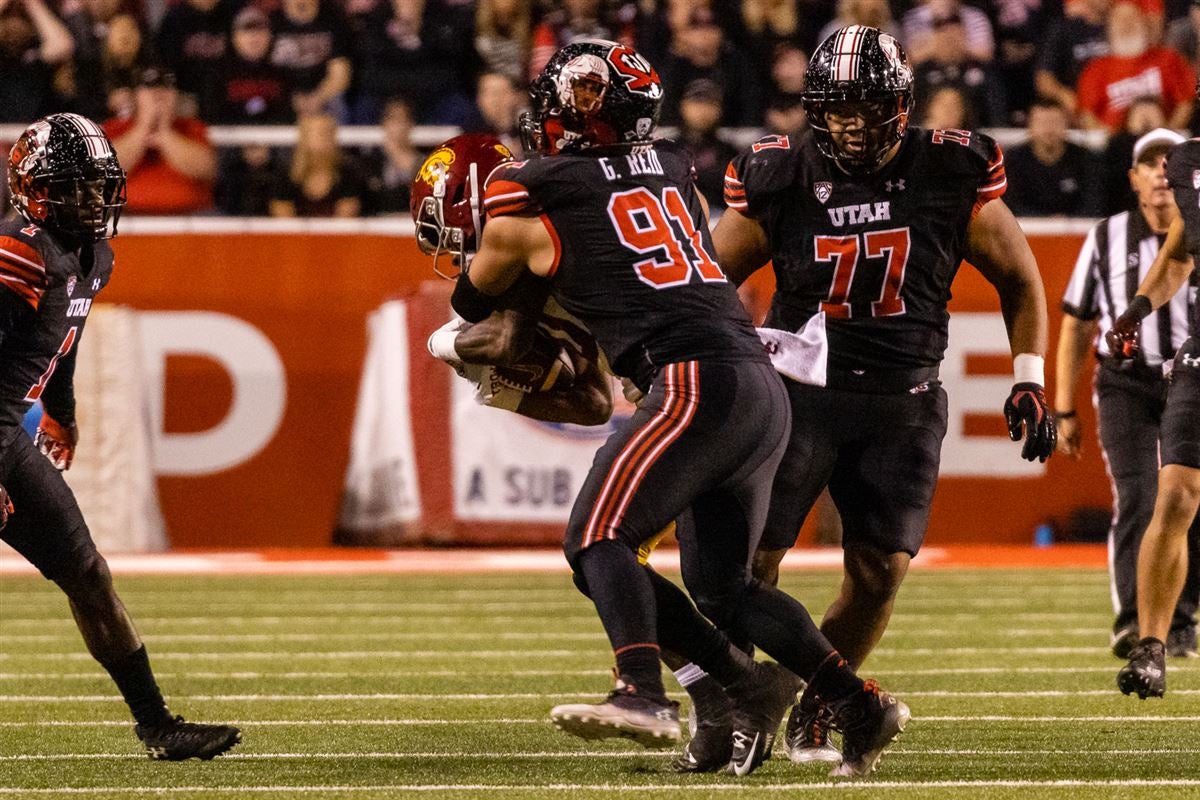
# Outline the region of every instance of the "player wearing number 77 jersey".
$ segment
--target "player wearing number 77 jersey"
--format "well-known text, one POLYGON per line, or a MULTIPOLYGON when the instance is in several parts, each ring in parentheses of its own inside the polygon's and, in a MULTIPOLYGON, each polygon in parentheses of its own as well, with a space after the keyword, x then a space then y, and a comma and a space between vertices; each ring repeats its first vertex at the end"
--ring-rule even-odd
MULTIPOLYGON (((793 413, 791 439, 774 484, 766 530, 755 560, 756 577, 775 582, 779 563, 819 494, 827 485, 844 521, 844 582, 821 627, 830 641, 857 669, 884 632, 899 585, 924 538, 947 421, 946 396, 937 377, 947 344, 950 286, 964 258, 978 269, 998 293, 1014 361, 1015 385, 1003 407, 1012 439, 1024 439, 1022 457, 1044 461, 1054 449, 1055 427, 1042 392, 1048 315, 1036 261, 1015 219, 1000 198, 1006 185, 1001 149, 986 135, 962 130, 923 130, 907 126, 912 106, 912 72, 896 39, 873 28, 849 25, 829 37, 813 52, 803 101, 812 130, 798 137, 770 136, 754 144, 731 162, 725 182, 728 209, 713 232, 717 256, 733 283, 740 283, 770 259, 777 286, 765 327, 779 330, 777 348, 786 352, 795 333, 828 347, 824 363, 786 382, 793 413)), ((810 688, 789 721, 788 745, 795 761, 836 760, 820 698, 810 688)))

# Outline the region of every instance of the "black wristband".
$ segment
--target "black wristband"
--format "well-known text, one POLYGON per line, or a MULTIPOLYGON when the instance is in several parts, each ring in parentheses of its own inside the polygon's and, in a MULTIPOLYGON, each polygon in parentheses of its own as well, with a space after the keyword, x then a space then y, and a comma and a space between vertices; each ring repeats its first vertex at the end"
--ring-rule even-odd
POLYGON ((1077 412, 1073 410, 1069 411, 1055 411, 1054 414, 1055 418, 1060 419, 1071 419, 1077 417, 1077 412))
POLYGON ((1137 320, 1141 321, 1153 312, 1153 306, 1149 298, 1141 294, 1137 294, 1130 303, 1128 309, 1128 313, 1135 316, 1137 320))
POLYGON ((468 322, 477 323, 487 318, 495 309, 495 298, 485 295, 474 286, 465 272, 458 277, 451 299, 451 305, 455 312, 468 322))

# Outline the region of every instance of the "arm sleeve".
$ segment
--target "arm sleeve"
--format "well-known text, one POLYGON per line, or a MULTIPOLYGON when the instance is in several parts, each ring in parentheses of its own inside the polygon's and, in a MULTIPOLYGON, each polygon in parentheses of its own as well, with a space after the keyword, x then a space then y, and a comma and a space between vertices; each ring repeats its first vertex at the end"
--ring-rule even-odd
POLYGON ((78 347, 78 341, 68 354, 60 359, 41 397, 43 407, 49 416, 64 426, 74 425, 76 421, 75 416, 76 405, 74 390, 74 377, 78 347))

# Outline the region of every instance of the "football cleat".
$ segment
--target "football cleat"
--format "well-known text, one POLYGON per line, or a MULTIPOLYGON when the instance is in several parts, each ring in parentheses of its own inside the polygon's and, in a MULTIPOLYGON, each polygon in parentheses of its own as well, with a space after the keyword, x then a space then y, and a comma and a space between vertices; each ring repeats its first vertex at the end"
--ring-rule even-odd
POLYGON ((843 737, 842 763, 829 773, 835 777, 866 777, 873 771, 885 748, 903 731, 911 716, 909 707, 889 693, 881 691, 875 680, 867 680, 861 691, 854 692, 848 697, 830 704, 833 728, 841 732, 843 737))
POLYGON ((194 758, 209 760, 229 750, 241 741, 241 732, 235 726, 188 723, 179 715, 169 722, 154 727, 135 726, 135 732, 151 759, 178 761, 194 758))
POLYGON ((588 740, 611 738, 627 738, 647 748, 669 747, 680 741, 681 735, 677 703, 663 699, 655 699, 639 695, 633 688, 620 682, 602 703, 595 704, 565 704, 554 707, 549 714, 553 724, 566 733, 588 740))
POLYGON ((718 770, 729 764, 732 754, 732 701, 712 677, 704 679, 713 683, 715 690, 693 697, 693 707, 688 720, 690 739, 683 751, 673 762, 673 768, 678 772, 710 772, 718 770))
POLYGON ((1122 693, 1128 695, 1136 693, 1142 701, 1148 697, 1162 697, 1165 692, 1165 651, 1163 642, 1155 638, 1149 637, 1141 640, 1129 655, 1129 663, 1118 672, 1117 683, 1122 693))
POLYGON ((733 717, 732 752, 729 763, 730 772, 739 777, 747 776, 756 769, 769 757, 778 729, 789 706, 794 704, 800 681, 793 673, 774 663, 762 662, 755 671, 752 685, 740 692, 731 686, 730 693, 733 697, 733 717))
POLYGON ((1114 656, 1123 660, 1128 659, 1133 649, 1138 643, 1140 638, 1137 623, 1133 622, 1124 626, 1117 630, 1111 635, 1110 646, 1114 656))
POLYGON ((785 742, 790 760, 798 764, 818 762, 840 763, 843 755, 831 741, 832 726, 832 713, 827 706, 814 696, 805 694, 792 709, 785 730, 785 742))
POLYGON ((1173 658, 1195 658, 1200 657, 1200 652, 1197 648, 1197 631, 1196 626, 1192 625, 1170 631, 1166 642, 1166 656, 1173 658))

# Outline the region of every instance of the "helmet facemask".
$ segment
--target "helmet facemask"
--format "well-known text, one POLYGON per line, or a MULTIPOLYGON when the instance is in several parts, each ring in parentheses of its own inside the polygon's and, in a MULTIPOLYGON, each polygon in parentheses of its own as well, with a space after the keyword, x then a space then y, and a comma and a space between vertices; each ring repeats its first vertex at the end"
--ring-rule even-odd
POLYGON ((122 170, 114 165, 92 165, 82 170, 34 179, 35 192, 38 186, 44 186, 42 201, 47 210, 46 224, 71 238, 81 241, 97 241, 115 236, 121 211, 126 202, 126 179, 122 170))
POLYGON ((433 257, 433 270, 438 276, 450 280, 456 280, 462 272, 466 272, 471 258, 477 248, 476 232, 482 229, 481 187, 478 172, 478 165, 472 162, 469 166, 467 197, 471 217, 472 229, 469 234, 464 228, 447 224, 443 210, 447 202, 453 206, 463 200, 461 186, 458 197, 447 198, 447 177, 444 173, 436 178, 430 195, 422 200, 415 219, 417 244, 423 253, 433 257), (439 265, 440 257, 448 254, 453 268, 447 269, 439 265))
POLYGON ((846 172, 853 175, 867 175, 879 168, 886 159, 893 146, 902 139, 907 128, 911 107, 910 97, 899 95, 881 99, 809 101, 805 103, 806 114, 819 150, 846 172))

